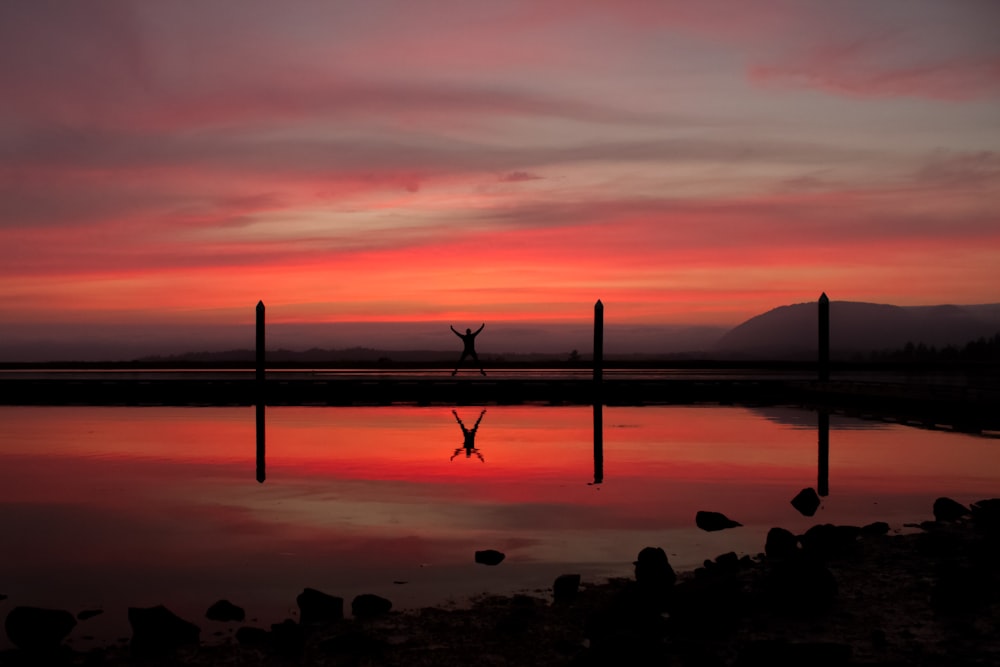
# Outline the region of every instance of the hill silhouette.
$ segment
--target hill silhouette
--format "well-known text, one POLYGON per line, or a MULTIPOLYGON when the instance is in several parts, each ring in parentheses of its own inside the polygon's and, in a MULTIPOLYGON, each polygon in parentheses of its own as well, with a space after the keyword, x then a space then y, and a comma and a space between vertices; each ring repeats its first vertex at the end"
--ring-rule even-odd
MULTIPOLYGON (((1000 331, 1000 304, 967 305, 907 306, 844 301, 830 301, 830 337, 831 355, 841 358, 882 350, 902 348, 908 343, 922 343, 928 346, 960 346, 979 338, 988 338, 1000 331)), ((714 357, 757 359, 802 359, 815 357, 817 347, 818 309, 815 301, 778 307, 748 320, 726 333, 711 350, 714 357)))

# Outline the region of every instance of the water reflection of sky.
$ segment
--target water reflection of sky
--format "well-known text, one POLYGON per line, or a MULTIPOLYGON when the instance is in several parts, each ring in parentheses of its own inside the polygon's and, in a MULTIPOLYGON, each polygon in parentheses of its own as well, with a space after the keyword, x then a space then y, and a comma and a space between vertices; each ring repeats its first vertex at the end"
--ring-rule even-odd
POLYGON ((753 554, 761 551, 767 529, 777 524, 798 532, 817 522, 860 524, 884 519, 895 527, 929 517, 933 499, 947 494, 965 503, 1000 494, 1000 447, 996 441, 949 433, 832 418, 829 439, 829 494, 814 518, 800 516, 788 502, 801 488, 818 485, 817 415, 792 409, 753 410, 736 407, 607 407, 603 413, 603 481, 595 485, 593 411, 588 407, 490 406, 486 407, 399 407, 266 409, 267 480, 256 483, 254 408, 0 408, 0 530, 3 559, 0 588, 12 604, 108 608, 107 632, 119 632, 112 609, 163 602, 197 619, 214 599, 230 598, 265 623, 286 617, 302 587, 311 586, 349 598, 364 591, 385 595, 401 606, 431 604, 488 590, 546 587, 561 572, 582 572, 585 580, 630 573, 630 562, 644 545, 664 546, 676 567, 688 568, 727 550, 753 554), (693 527, 696 511, 722 511, 746 526, 709 534, 693 527), (500 548, 508 559, 496 569, 473 564, 474 550, 500 548))

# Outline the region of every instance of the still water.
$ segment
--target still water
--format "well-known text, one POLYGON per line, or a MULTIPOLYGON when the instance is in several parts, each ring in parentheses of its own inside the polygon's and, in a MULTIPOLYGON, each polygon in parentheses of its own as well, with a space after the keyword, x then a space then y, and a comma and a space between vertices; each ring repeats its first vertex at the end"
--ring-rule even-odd
POLYGON ((72 635, 80 648, 128 634, 125 607, 163 604, 212 631, 203 611, 221 597, 243 606, 259 626, 294 616, 296 595, 306 585, 349 599, 366 591, 390 598, 396 608, 456 603, 478 593, 545 589, 559 573, 577 572, 590 582, 631 574, 631 562, 643 546, 662 546, 676 569, 689 569, 722 552, 759 553, 768 528, 780 525, 798 533, 818 522, 861 524, 883 519, 897 531, 906 523, 930 518, 933 499, 944 494, 964 503, 1000 495, 1000 440, 833 416, 824 435, 818 414, 797 409, 704 406, 606 407, 596 415, 591 407, 504 406, 422 407, 397 406, 364 408, 272 407, 266 409, 266 480, 259 484, 255 408, 0 407, 0 592, 8 596, 0 611, 24 604, 80 610, 94 607, 106 613, 80 624, 72 635), (697 510, 720 511, 745 525, 708 534, 693 525, 697 510), (788 501, 805 486, 828 492, 814 518, 801 516, 788 501), (495 568, 474 564, 474 551, 488 548, 504 551, 507 560, 495 568))

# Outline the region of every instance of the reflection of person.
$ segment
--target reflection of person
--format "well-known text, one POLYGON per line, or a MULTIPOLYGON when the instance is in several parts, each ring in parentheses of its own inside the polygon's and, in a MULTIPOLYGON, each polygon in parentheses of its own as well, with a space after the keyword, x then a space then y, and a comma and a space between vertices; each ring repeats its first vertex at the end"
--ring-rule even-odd
POLYGON ((456 411, 452 410, 453 415, 463 431, 464 440, 463 447, 456 448, 450 460, 452 460, 456 457, 464 450, 466 454, 466 458, 471 458, 471 454, 476 454, 479 459, 484 462, 484 458, 475 446, 475 435, 487 409, 483 409, 471 430, 467 428, 459 417, 456 411))
POLYGON ((465 334, 460 333, 452 326, 450 327, 454 334, 461 338, 464 344, 464 348, 456 368, 451 375, 457 375, 458 368, 467 356, 471 356, 474 361, 480 365, 480 371, 482 375, 486 375, 478 358, 475 348, 475 339, 485 326, 484 322, 480 328, 473 332, 467 328, 465 334))

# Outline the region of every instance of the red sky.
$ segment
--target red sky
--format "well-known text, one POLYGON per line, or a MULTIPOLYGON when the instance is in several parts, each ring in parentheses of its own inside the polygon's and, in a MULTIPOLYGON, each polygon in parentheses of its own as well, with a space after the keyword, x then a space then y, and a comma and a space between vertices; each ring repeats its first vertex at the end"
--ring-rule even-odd
MULTIPOLYGON (((504 326, 585 322, 598 297, 608 305, 608 320, 627 325, 735 324, 772 307, 815 299, 822 290, 837 299, 906 305, 997 302, 1000 255, 1000 6, 990 0, 847 2, 773 0, 749 4, 665 0, 345 3, 52 1, 8 0, 0 8, 0 336, 54 346, 82 333, 114 343, 127 330, 207 337, 210 327, 243 325, 263 298, 272 323, 422 322, 504 326)), ((335 346, 365 344, 364 335, 353 334, 335 346)))

